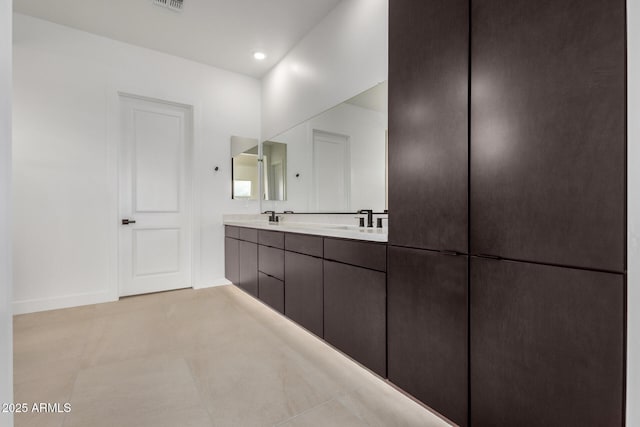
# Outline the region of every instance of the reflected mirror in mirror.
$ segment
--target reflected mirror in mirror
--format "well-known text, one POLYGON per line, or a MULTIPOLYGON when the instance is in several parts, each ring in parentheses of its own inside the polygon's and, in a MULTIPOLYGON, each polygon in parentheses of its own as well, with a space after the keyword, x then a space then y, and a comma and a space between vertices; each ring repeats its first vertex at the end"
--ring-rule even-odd
POLYGON ((287 152, 287 145, 283 143, 271 141, 265 141, 262 147, 262 154, 264 175, 263 179, 264 185, 264 200, 277 201, 282 201, 286 200, 286 190, 287 152))
MULTIPOLYGON (((286 144, 287 166, 283 173, 283 186, 286 190, 286 201, 278 202, 278 198, 264 198, 262 210, 305 212, 355 212, 362 209, 371 209, 379 213, 387 208, 387 83, 384 82, 326 111, 263 143, 263 155, 267 151, 264 147, 277 143, 286 144)), ((263 181, 268 183, 269 176, 263 181)))
POLYGON ((259 192, 258 146, 258 140, 256 139, 232 136, 231 141, 232 167, 232 199, 239 199, 257 200, 259 192))

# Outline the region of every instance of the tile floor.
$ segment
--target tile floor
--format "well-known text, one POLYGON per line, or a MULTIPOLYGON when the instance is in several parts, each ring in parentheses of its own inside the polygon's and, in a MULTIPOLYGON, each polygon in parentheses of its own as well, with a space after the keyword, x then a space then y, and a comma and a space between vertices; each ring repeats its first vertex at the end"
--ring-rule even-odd
POLYGON ((15 380, 15 402, 71 402, 72 410, 67 414, 28 413, 16 415, 15 426, 145 427, 248 426, 409 426, 432 427, 449 425, 321 341, 234 287, 224 286, 202 290, 185 290, 126 298, 118 302, 16 316, 14 320, 15 380))

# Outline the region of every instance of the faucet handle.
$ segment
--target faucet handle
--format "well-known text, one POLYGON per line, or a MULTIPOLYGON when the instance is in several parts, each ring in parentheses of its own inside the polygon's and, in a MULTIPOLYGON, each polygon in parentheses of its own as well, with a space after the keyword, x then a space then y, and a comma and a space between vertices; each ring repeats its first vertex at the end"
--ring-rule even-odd
POLYGON ((360 219, 359 220, 359 227, 364 227, 365 225, 364 220, 366 219, 363 217, 355 216, 354 218, 360 219))
POLYGON ((377 224, 377 228, 383 228, 382 221, 384 220, 388 220, 388 217, 378 217, 376 222, 377 224))

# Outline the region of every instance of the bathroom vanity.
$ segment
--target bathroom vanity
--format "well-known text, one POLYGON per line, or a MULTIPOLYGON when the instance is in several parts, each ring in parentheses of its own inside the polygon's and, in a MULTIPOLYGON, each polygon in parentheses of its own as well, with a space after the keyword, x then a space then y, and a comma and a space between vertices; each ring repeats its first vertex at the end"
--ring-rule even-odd
POLYGON ((300 224, 282 225, 270 225, 264 222, 225 221, 225 266, 227 278, 246 292, 265 303, 381 376, 386 378, 386 281, 387 259, 386 229, 352 227, 347 225, 304 225, 300 224))

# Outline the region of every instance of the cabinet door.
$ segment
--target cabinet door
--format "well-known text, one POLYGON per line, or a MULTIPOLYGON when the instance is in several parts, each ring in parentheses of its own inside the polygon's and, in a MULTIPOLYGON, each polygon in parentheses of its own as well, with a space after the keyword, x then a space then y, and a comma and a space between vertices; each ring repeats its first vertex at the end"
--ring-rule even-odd
POLYGON ((239 280, 237 285, 256 298, 258 295, 258 244, 244 241, 239 241, 239 280))
POLYGON ((511 259, 624 272, 625 222, 625 0, 549 0, 545 1, 515 0, 478 0, 473 2, 472 18, 471 206, 471 253, 496 255, 511 259))
POLYGON ((468 257, 445 255, 428 251, 389 247, 388 282, 388 376, 389 380, 462 427, 467 425, 468 389, 468 257))
POLYGON ((380 272, 324 260, 324 339, 380 376, 386 376, 386 274, 380 272))
POLYGON ((265 303, 281 313, 284 313, 284 283, 280 280, 260 272, 259 273, 259 283, 258 298, 265 303))
POLYGON ((239 271, 239 241, 233 238, 225 237, 225 277, 234 284, 238 285, 239 271))
POLYGON ((259 270, 271 276, 284 281, 284 251, 280 249, 259 245, 259 270))
POLYGON ((465 0, 394 0, 389 2, 389 152, 388 157, 389 179, 389 244, 421 248, 453 250, 466 253, 468 249, 468 68, 469 1, 465 0))
POLYGON ((623 426, 625 299, 623 275, 532 264, 474 258, 471 264, 471 379, 471 425, 476 426, 564 426, 623 426))
POLYGON ((286 285, 285 302, 285 315, 318 336, 323 338, 323 259, 285 251, 285 281, 286 285))

